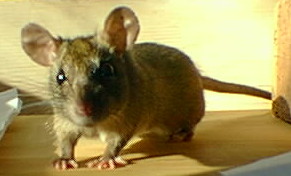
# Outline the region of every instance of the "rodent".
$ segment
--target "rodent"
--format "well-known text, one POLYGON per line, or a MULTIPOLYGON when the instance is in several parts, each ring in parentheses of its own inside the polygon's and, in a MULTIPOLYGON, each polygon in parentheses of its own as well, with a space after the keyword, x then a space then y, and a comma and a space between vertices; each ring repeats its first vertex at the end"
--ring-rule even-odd
POLYGON ((55 114, 53 122, 53 126, 57 142, 57 147, 60 151, 59 158, 53 162, 54 167, 61 170, 79 167, 74 157, 74 148, 80 136, 98 137, 107 144, 104 154, 98 159, 92 160, 87 163, 87 167, 96 167, 100 169, 111 169, 128 164, 119 155, 120 150, 125 146, 132 136, 147 133, 156 133, 168 140, 183 141, 191 140, 195 127, 204 115, 205 107, 203 89, 209 89, 215 91, 247 94, 264 98, 271 99, 271 93, 258 89, 246 86, 222 82, 206 77, 201 76, 194 64, 187 55, 175 48, 155 43, 145 43, 135 44, 140 28, 138 19, 132 10, 127 7, 116 7, 107 17, 103 31, 97 34, 71 39, 56 38, 47 30, 39 25, 32 23, 27 24, 21 31, 22 47, 32 60, 41 65, 50 67, 50 75, 49 80, 55 114))

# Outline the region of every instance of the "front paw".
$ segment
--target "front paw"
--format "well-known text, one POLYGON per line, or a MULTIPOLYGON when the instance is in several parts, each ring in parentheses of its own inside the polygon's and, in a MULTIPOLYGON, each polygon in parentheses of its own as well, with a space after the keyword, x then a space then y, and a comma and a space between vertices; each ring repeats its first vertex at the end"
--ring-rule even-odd
POLYGON ((56 160, 53 163, 53 167, 58 170, 64 170, 78 168, 79 166, 77 162, 73 159, 68 159, 60 158, 56 160))
POLYGON ((86 163, 86 166, 89 168, 98 168, 99 170, 108 169, 114 169, 119 167, 123 167, 127 165, 129 163, 120 157, 117 157, 106 159, 102 157, 101 158, 95 159, 90 161, 86 163))

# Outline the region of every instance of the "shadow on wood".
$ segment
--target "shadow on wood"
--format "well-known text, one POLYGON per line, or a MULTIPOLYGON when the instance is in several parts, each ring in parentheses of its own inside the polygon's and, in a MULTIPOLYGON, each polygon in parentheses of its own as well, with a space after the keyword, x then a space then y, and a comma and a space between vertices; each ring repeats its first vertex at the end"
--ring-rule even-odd
POLYGON ((150 159, 156 157, 160 157, 172 155, 182 155, 188 158, 198 161, 204 165, 211 166, 220 166, 228 168, 248 163, 263 158, 280 154, 291 150, 291 139, 288 137, 291 133, 291 126, 273 118, 269 112, 253 115, 239 115, 239 113, 234 113, 233 117, 238 116, 238 118, 234 118, 231 120, 215 120, 216 116, 208 117, 208 121, 199 123, 195 138, 191 142, 175 143, 167 143, 151 139, 142 140, 136 143, 129 145, 128 149, 123 151, 123 155, 129 155, 135 153, 144 153, 145 157, 137 157, 130 160, 134 163, 143 160, 150 159), (288 140, 288 142, 282 143, 282 140, 288 140))

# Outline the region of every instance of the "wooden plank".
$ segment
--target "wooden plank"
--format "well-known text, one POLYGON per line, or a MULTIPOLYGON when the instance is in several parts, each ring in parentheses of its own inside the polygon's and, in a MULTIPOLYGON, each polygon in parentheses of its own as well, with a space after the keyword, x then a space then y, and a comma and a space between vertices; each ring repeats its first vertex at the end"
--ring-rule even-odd
POLYGON ((51 162, 55 157, 53 144, 53 138, 46 128, 45 123, 50 120, 51 116, 38 115, 28 116, 18 116, 9 128, 2 141, 0 141, 0 175, 27 175, 31 176, 36 175, 56 176, 69 175, 124 175, 201 175, 216 175, 219 171, 248 163, 256 160, 290 151, 291 147, 291 126, 271 116, 269 111, 263 110, 259 111, 239 111, 217 112, 208 112, 205 118, 198 126, 194 140, 188 143, 166 143, 152 139, 144 140, 137 138, 133 139, 129 144, 122 152, 122 156, 132 163, 125 167, 110 171, 100 171, 96 169, 83 168, 84 161, 101 154, 105 146, 96 139, 81 139, 76 148, 76 152, 77 160, 81 162, 82 167, 80 169, 65 171, 56 171, 51 167, 51 162))

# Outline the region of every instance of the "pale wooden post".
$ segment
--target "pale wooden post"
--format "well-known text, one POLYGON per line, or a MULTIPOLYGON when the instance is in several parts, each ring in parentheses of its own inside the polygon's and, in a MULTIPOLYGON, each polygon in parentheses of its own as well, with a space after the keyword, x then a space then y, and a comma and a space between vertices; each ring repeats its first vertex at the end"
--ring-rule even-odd
POLYGON ((291 114, 290 110, 291 100, 291 0, 279 0, 277 7, 276 18, 275 27, 276 25, 275 34, 274 44, 275 54, 275 71, 276 71, 274 80, 273 93, 273 98, 272 111, 275 117, 279 118, 291 124, 291 114))

